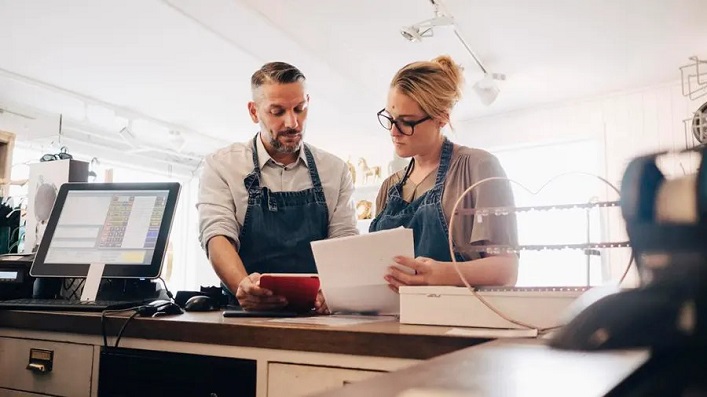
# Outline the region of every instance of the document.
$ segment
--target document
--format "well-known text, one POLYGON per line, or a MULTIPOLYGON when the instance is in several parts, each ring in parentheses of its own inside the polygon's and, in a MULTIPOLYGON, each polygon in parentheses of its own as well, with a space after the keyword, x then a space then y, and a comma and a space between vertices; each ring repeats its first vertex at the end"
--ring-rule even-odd
POLYGON ((394 256, 405 256, 414 257, 414 247, 413 230, 404 228, 399 228, 383 231, 334 239, 315 241, 311 244, 321 284, 322 291, 331 313, 347 313, 393 315, 399 314, 400 300, 398 294, 390 290, 383 277, 388 273, 388 268, 394 264, 394 256))

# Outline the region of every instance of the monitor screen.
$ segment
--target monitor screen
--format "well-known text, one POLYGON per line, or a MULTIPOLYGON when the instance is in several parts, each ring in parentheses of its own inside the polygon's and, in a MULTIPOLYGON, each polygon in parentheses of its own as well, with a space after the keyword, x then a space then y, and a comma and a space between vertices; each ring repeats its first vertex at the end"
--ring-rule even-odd
POLYGON ((32 276, 85 277, 90 264, 105 264, 104 277, 122 277, 153 278, 159 275, 175 209, 179 187, 178 183, 110 184, 70 183, 61 187, 31 270, 32 276))

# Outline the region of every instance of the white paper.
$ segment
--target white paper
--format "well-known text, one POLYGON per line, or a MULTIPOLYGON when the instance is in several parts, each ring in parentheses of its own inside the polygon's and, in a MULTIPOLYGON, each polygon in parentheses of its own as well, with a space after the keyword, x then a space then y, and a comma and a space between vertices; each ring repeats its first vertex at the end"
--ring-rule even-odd
POLYGON ((477 394, 476 392, 465 390, 452 390, 440 388, 420 388, 417 387, 405 390, 398 394, 397 397, 481 397, 481 394, 477 394))
POLYGON ((444 333, 453 336, 459 336, 483 338, 534 338, 538 336, 538 329, 505 329, 483 328, 453 328, 444 333))
POLYGON ((414 257, 414 247, 413 230, 404 228, 398 228, 389 230, 341 238, 315 241, 311 244, 323 292, 328 308, 334 313, 398 314, 400 305, 399 295, 391 290, 384 279, 389 267, 394 264, 393 257, 398 256, 414 257))
POLYGON ((299 317, 287 318, 279 318, 268 320, 269 322, 319 325, 330 326, 347 326, 368 323, 392 321, 393 317, 377 316, 356 316, 334 315, 328 316, 299 317))

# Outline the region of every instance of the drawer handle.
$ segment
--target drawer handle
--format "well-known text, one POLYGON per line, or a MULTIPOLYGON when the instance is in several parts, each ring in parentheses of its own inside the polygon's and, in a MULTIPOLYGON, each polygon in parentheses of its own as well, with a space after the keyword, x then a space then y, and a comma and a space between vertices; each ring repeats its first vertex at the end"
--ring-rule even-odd
POLYGON ((53 361, 53 351, 40 349, 30 349, 29 361, 26 369, 30 370, 37 374, 44 374, 48 373, 52 371, 53 361))
POLYGON ((27 367, 27 369, 28 369, 36 373, 47 373, 48 369, 46 365, 38 363, 29 363, 27 367))

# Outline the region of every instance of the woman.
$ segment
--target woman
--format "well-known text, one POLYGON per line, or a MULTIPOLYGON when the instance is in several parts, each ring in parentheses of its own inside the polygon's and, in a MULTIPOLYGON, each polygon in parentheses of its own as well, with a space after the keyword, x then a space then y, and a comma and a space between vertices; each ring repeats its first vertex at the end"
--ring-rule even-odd
MULTIPOLYGON (((454 203, 466 188, 483 179, 491 177, 505 177, 505 173, 498 161, 493 155, 485 151, 454 144, 443 135, 442 128, 449 123, 451 110, 460 98, 463 81, 462 71, 449 56, 442 56, 430 61, 417 62, 407 65, 397 72, 391 83, 386 107, 377 114, 382 126, 390 131, 396 154, 404 158, 412 158, 407 168, 387 178, 380 189, 377 201, 377 216, 371 223, 370 232, 401 227, 413 228, 416 258, 402 257, 395 258, 396 266, 391 266, 385 278, 393 291, 404 285, 465 285, 452 265, 448 242, 448 227, 454 203)), ((487 255, 473 249, 473 245, 505 244, 517 245, 515 216, 511 215, 476 217, 469 215, 455 217, 455 228, 452 232, 456 258, 465 277, 471 285, 514 285, 517 277, 518 257, 513 254, 487 255)), ((514 206, 512 193, 508 181, 491 181, 478 185, 462 202, 464 208, 514 206)))

